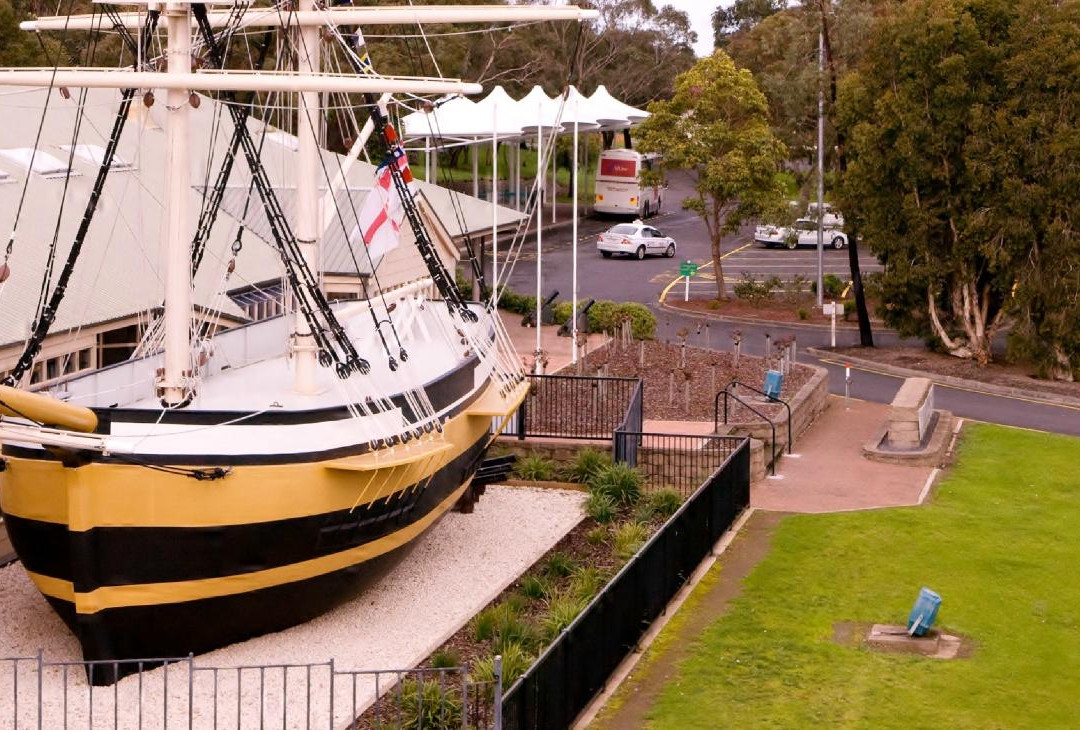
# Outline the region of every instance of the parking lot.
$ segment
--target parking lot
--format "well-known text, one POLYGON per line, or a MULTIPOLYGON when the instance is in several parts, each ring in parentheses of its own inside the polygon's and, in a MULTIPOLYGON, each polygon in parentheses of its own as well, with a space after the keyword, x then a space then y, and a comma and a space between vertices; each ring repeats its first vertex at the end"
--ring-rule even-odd
MULTIPOLYGON (((678 249, 674 258, 650 257, 640 261, 622 257, 602 258, 596 250, 596 235, 620 221, 608 219, 583 218, 579 225, 578 258, 579 297, 655 302, 660 292, 678 278, 680 261, 689 260, 699 264, 699 273, 691 279, 691 296, 714 296, 716 286, 707 231, 699 216, 679 208, 679 201, 689 193, 685 181, 673 176, 662 213, 649 219, 648 223, 676 240, 678 249)), ((722 241, 724 274, 729 286, 739 281, 745 273, 762 280, 775 276, 786 282, 799 275, 816 280, 817 248, 767 249, 753 242, 753 227, 749 226, 722 241)), ((546 235, 543 241, 542 280, 545 297, 558 289, 561 299, 570 299, 573 262, 570 229, 566 228, 546 235)), ((511 288, 522 293, 534 293, 536 260, 535 239, 531 237, 526 240, 510 281, 511 288)), ((849 281, 848 251, 826 248, 824 252, 824 271, 849 281)), ((883 268, 865 248, 860 253, 862 272, 867 273, 883 268)), ((683 285, 680 281, 675 289, 681 294, 683 285)))

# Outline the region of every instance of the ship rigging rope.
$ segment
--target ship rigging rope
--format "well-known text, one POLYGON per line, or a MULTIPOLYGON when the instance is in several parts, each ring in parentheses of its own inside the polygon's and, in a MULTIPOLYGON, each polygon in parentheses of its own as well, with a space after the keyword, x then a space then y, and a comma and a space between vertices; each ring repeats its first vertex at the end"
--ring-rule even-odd
MULTIPOLYGON (((390 313, 391 309, 387 303, 374 261, 372 259, 366 238, 361 227, 358 213, 340 156, 332 153, 337 167, 337 171, 344 184, 346 193, 356 230, 360 237, 371 275, 379 292, 379 298, 387 314, 385 320, 380 320, 376 314, 374 307, 368 307, 375 330, 388 357, 388 365, 391 371, 397 371, 398 363, 390 349, 382 328, 383 324, 388 324, 398 349, 398 356, 404 363, 409 357, 401 341, 390 313)), ((336 199, 330 201, 342 233, 345 247, 348 251, 359 279, 365 299, 370 301, 371 297, 366 279, 361 272, 359 263, 350 241, 349 230, 336 199)), ((333 184, 323 156, 320 151, 318 155, 321 168, 329 190, 333 191, 333 184)), ((308 123, 308 128, 313 134, 315 128, 310 109, 303 107, 308 123)), ((393 167, 393 160, 391 156, 386 162, 393 167)), ((307 43, 301 35, 301 43, 307 43)))
MULTIPOLYGON (((13 252, 16 234, 31 177, 34 163, 40 144, 43 129, 53 91, 55 79, 59 66, 50 62, 48 50, 40 34, 37 34, 38 40, 52 69, 43 107, 28 165, 28 173, 24 180, 11 230, 4 254, 3 264, 7 265, 13 252)), ((60 38, 61 47, 66 40, 71 14, 75 0, 69 0, 69 4, 60 38)), ((57 13, 59 13, 62 0, 58 0, 57 13)))
MULTIPOLYGON (((282 209, 238 107, 230 104, 229 109, 235 129, 241 134, 241 145, 259 194, 292 291, 319 350, 319 361, 325 368, 335 364, 337 375, 343 380, 355 372, 368 373, 371 365, 357 353, 351 341, 330 307, 307 263, 282 209), (323 318, 325 325, 319 321, 319 315, 323 318)), ((207 17, 205 5, 198 3, 192 5, 192 11, 214 64, 221 66, 222 58, 207 17)), ((225 97, 235 101, 235 93, 224 92, 225 97)))
MULTIPOLYGON (((51 292, 47 303, 41 310, 34 323, 32 332, 16 365, 2 382, 11 385, 17 384, 32 365, 54 321, 81 252, 115 155, 121 134, 124 128, 136 89, 123 89, 121 101, 90 195, 63 268, 51 292)), ((150 11, 142 31, 148 39, 153 34, 159 15, 158 11, 150 11)), ((129 35, 127 41, 132 42, 129 35)))

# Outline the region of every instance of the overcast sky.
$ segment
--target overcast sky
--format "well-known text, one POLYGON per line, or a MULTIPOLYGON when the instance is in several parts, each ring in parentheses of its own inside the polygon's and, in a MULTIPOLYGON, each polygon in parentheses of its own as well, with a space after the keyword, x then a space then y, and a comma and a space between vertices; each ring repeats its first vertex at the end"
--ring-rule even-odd
POLYGON ((655 0, 656 6, 670 5, 688 13, 693 29, 698 35, 698 41, 695 47, 695 51, 699 57, 710 54, 713 49, 713 36, 711 24, 711 14, 719 4, 729 5, 731 0, 655 0))

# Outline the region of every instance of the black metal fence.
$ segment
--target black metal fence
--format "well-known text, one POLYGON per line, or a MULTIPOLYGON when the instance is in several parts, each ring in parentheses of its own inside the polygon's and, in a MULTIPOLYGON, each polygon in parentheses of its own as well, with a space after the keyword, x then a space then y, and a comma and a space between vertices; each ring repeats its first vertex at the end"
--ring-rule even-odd
POLYGON ((643 634, 749 502, 749 442, 745 439, 724 437, 736 442, 729 456, 558 637, 507 693, 503 702, 504 725, 508 730, 561 729, 568 727, 604 685, 618 664, 634 649, 643 634))
POLYGON ((642 416, 641 380, 636 378, 550 375, 529 375, 530 387, 529 393, 519 408, 512 432, 522 439, 529 437, 550 437, 574 439, 608 440, 612 433, 630 419, 640 425, 642 416))
POLYGON ((742 439, 728 436, 654 433, 644 432, 637 430, 617 430, 613 436, 613 452, 615 460, 624 462, 636 468, 644 476, 650 490, 673 489, 685 498, 689 496, 721 466, 739 446, 742 439))

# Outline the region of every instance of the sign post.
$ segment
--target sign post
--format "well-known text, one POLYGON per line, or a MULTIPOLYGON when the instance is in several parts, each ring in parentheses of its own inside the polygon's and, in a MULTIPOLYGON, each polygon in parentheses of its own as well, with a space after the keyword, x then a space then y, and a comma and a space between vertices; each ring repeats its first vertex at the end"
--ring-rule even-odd
POLYGON ((680 263, 680 276, 684 277, 684 301, 688 301, 690 277, 696 273, 698 269, 698 265, 691 261, 687 260, 680 263))
POLYGON ((832 349, 836 347, 836 317, 844 313, 844 303, 829 302, 823 305, 823 313, 830 316, 831 320, 831 324, 830 328, 831 336, 830 340, 832 349))

